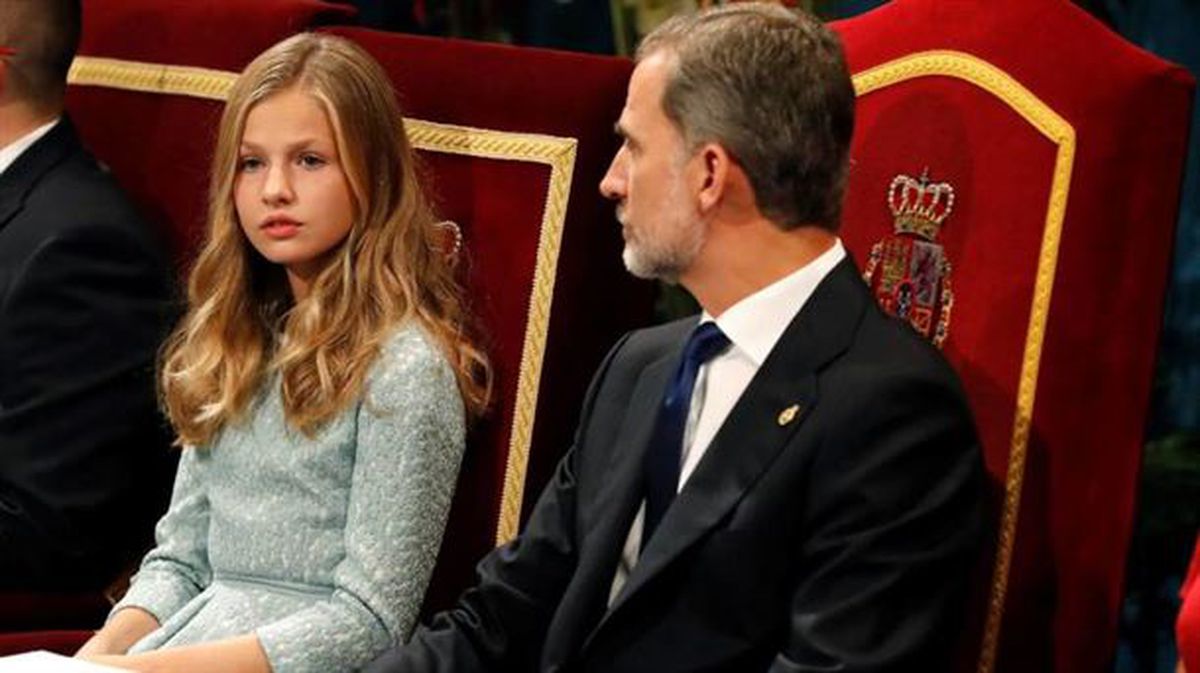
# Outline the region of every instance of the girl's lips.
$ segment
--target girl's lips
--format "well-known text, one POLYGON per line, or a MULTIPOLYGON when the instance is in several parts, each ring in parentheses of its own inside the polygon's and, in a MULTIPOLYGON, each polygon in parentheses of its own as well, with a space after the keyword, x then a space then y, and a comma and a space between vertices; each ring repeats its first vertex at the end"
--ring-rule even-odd
POLYGON ((276 220, 264 224, 261 228, 264 233, 268 236, 275 239, 286 239, 295 236, 299 230, 301 225, 295 222, 286 220, 276 220))

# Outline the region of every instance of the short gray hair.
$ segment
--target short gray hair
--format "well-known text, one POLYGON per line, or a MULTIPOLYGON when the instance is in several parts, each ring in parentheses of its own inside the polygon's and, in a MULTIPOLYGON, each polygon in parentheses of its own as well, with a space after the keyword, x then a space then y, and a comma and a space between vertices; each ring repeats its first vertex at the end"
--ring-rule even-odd
POLYGON ((690 152, 705 142, 716 142, 726 149, 748 175, 759 210, 784 230, 811 223, 836 231, 840 218, 854 117, 854 92, 839 39, 811 15, 763 3, 742 3, 670 18, 647 36, 637 50, 638 62, 663 50, 676 57, 675 69, 668 76, 662 100, 663 111, 679 127, 690 152))

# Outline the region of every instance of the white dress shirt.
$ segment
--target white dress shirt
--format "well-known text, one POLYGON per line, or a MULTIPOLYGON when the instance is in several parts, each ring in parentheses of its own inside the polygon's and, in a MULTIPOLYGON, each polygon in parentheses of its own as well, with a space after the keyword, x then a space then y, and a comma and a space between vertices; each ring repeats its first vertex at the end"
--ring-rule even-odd
POLYGON ((4 174, 11 165, 31 146, 47 133, 58 123, 59 119, 57 118, 32 131, 6 146, 0 149, 0 175, 4 174))
MULTIPOLYGON (((732 343, 728 349, 700 367, 693 392, 683 442, 678 490, 683 488, 731 411, 788 326, 806 303, 822 280, 847 255, 839 238, 828 250, 800 269, 739 301, 715 319, 704 311, 700 323, 714 321, 732 343)), ((643 503, 632 525, 618 565, 609 599, 609 605, 615 600, 639 557, 645 508, 643 503)))

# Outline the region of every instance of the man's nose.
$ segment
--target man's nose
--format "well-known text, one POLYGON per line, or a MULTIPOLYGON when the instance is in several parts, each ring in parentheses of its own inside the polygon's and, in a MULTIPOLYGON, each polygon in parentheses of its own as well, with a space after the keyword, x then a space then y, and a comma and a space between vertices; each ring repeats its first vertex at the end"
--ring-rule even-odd
POLYGON ((625 150, 623 146, 614 157, 608 169, 599 186, 601 194, 608 199, 618 200, 624 197, 625 189, 625 150))

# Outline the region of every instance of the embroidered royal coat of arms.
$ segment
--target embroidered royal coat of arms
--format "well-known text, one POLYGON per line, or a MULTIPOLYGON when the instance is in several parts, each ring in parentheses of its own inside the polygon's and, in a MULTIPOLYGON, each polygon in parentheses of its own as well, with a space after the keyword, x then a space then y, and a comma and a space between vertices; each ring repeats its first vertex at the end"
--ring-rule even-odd
POLYGON ((927 168, 918 180, 904 174, 896 176, 888 189, 887 204, 894 217, 894 233, 872 247, 863 277, 882 308, 890 314, 908 321, 915 329, 941 348, 949 333, 950 317, 954 299, 951 287, 951 265, 937 237, 943 223, 950 214, 954 203, 954 191, 951 184, 930 182, 927 168))

